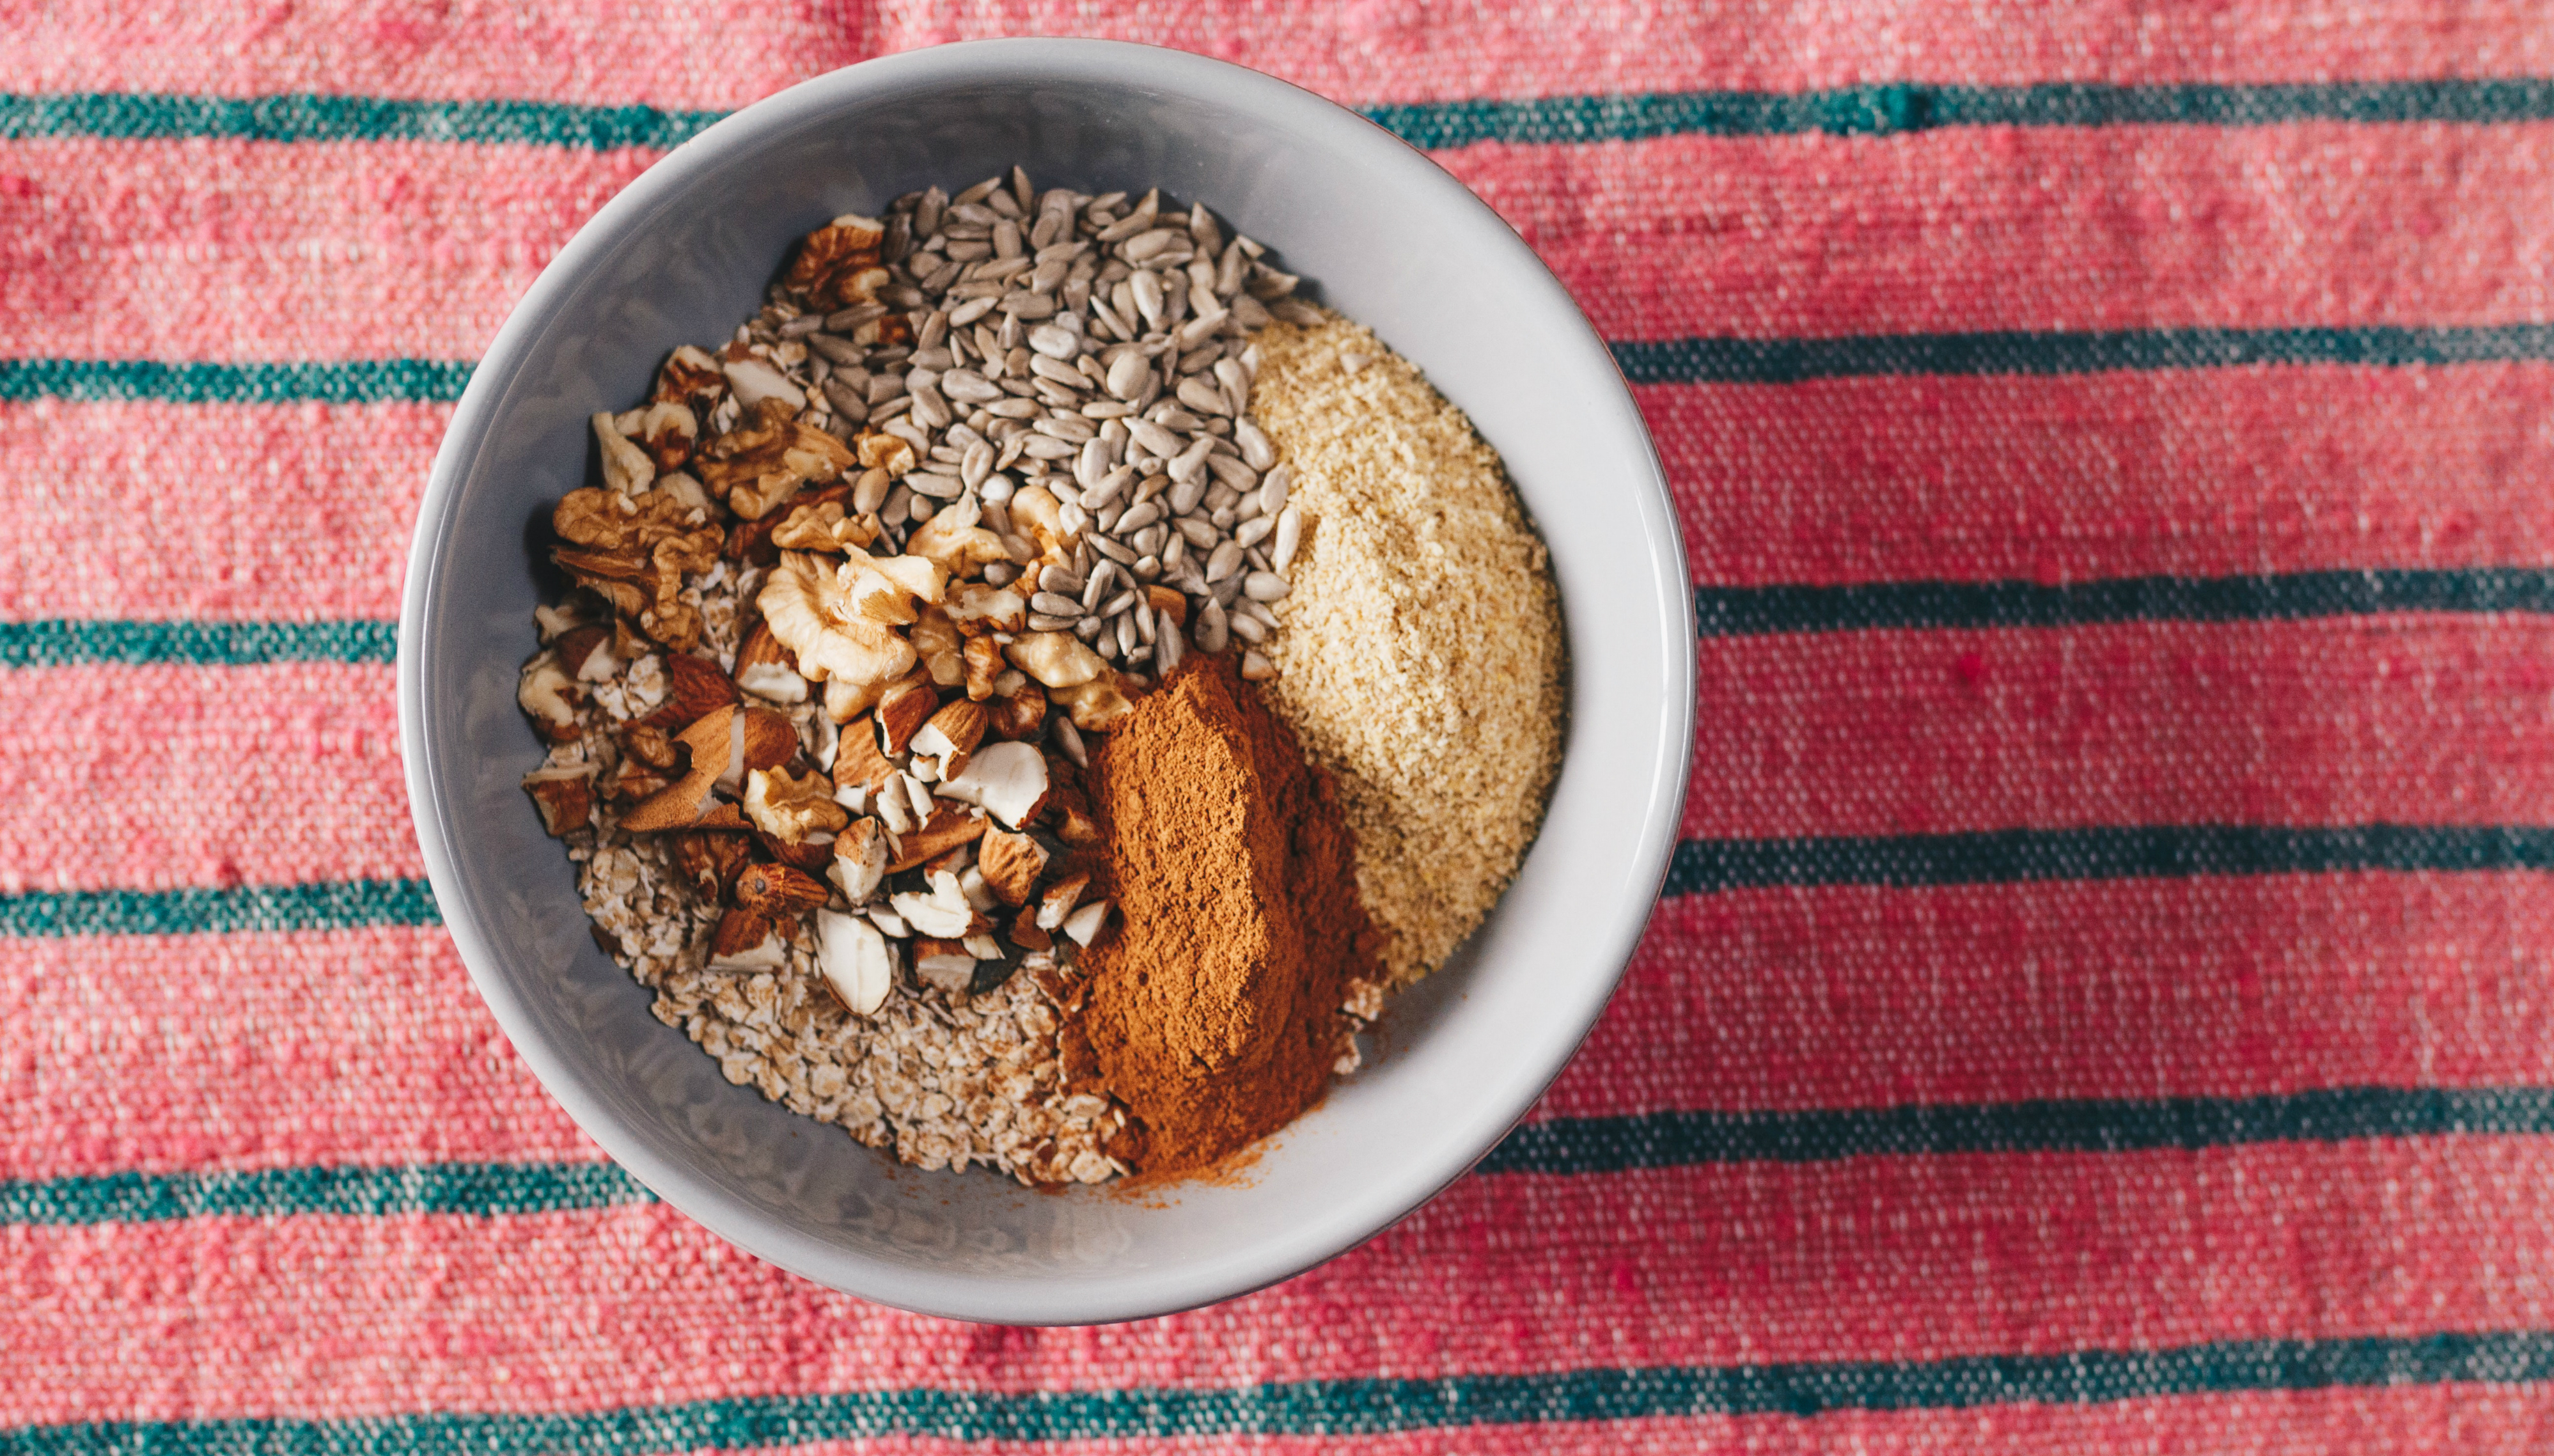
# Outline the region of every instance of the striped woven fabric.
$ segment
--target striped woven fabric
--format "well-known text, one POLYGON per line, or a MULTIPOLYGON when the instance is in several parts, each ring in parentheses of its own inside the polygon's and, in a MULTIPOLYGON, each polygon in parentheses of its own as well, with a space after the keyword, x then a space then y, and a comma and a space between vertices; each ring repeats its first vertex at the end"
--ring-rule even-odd
POLYGON ((2554 26, 2523 0, 1795 5, 1779 2, 887 0, 751 7, 192 3, 0 8, 0 1451, 657 1453, 695 1448, 943 1450, 2533 1451, 2554 1445, 2554 26), (390 669, 403 549, 433 447, 474 358, 546 257, 650 161, 727 110, 869 54, 1037 31, 1154 40, 1253 64, 1356 106, 1435 154, 1517 225, 1617 344, 1675 482, 1703 622, 1695 782, 1668 894, 1611 1012, 1540 1109, 1478 1172, 1372 1244, 1279 1288, 1197 1313, 1127 1326, 1031 1332, 927 1320, 825 1292, 724 1247, 603 1162, 506 1048, 437 924, 403 801, 390 669))

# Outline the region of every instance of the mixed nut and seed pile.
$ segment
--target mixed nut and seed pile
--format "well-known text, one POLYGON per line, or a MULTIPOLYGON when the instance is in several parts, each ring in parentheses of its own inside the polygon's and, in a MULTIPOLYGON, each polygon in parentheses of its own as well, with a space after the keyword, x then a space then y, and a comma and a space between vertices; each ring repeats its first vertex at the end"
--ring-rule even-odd
MULTIPOLYGON (((1128 1107, 1066 1051, 1085 993, 1076 959, 1113 934, 1111 835, 1133 831, 1093 799, 1107 774, 1103 738, 1193 656, 1230 653, 1241 681, 1264 682, 1308 524, 1281 450, 1250 413, 1263 326, 1333 324, 1251 239, 1229 235, 1202 205, 1169 211, 1158 193, 1037 191, 1017 168, 949 197, 937 188, 897 199, 883 219, 842 216, 802 240, 760 311, 718 348, 677 348, 639 406, 593 416, 602 481, 557 503, 555 559, 570 589, 538 614, 542 649, 522 667, 519 700, 551 746, 524 786, 576 861, 598 941, 656 993, 654 1011, 718 1056, 727 1076, 926 1168, 987 1163, 1030 1182, 1096 1181, 1129 1170, 1128 1107)), ((1372 978, 1341 989, 1365 1016, 1381 1001, 1372 978)))

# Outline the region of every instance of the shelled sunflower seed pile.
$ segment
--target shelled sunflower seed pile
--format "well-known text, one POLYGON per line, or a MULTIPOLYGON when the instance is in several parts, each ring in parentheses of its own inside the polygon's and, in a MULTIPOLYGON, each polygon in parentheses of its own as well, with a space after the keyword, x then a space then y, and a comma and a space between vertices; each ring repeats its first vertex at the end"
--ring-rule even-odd
MULTIPOLYGON (((1289 471, 1247 412, 1258 360, 1248 335, 1272 316, 1318 323, 1321 312, 1291 297, 1298 280, 1267 265, 1261 245, 1224 232, 1204 206, 1166 212, 1160 194, 1036 192, 1018 168, 950 197, 937 188, 896 199, 873 270, 814 285, 855 301, 820 316, 776 303, 762 319, 783 368, 801 364, 831 418, 903 438, 918 455, 910 470, 854 498, 855 511, 876 510, 892 539, 944 509, 967 512, 1003 538, 1021 563, 1038 556, 1022 526, 1081 537, 1071 565, 1042 564, 1025 587, 1032 630, 1071 631, 1122 669, 1167 672, 1190 645, 1218 652, 1239 637, 1244 675, 1264 679, 1274 671, 1255 646, 1275 627, 1302 522, 1287 501, 1289 471), (1159 583, 1189 599, 1179 619, 1159 610, 1144 589, 1159 583)), ((1021 566, 995 562, 985 574, 996 586, 1017 582, 1021 566)))

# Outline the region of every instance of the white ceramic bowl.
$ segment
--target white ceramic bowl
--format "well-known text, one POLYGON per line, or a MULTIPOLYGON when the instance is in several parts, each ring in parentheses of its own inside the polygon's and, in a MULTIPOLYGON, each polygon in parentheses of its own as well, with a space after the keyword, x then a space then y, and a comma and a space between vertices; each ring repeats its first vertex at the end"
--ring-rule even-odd
POLYGON ((401 621, 400 694, 409 791, 438 905, 481 992, 520 1053, 580 1125, 646 1186, 737 1245, 824 1285, 922 1312, 1013 1323, 1089 1322, 1145 1316, 1232 1296, 1346 1251, 1410 1211, 1485 1154, 1560 1070, 1606 1001, 1645 924, 1676 840, 1693 706, 1690 599, 1675 518, 1643 422, 1604 346, 1558 282, 1494 213, 1419 153, 1350 112, 1257 72, 1165 50, 1097 41, 1001 41, 953 46, 868 62, 791 88, 720 123, 648 170, 587 225, 538 278, 477 370, 442 446, 419 515, 401 621), (1097 190, 1157 184, 1229 220, 1424 369, 1501 453, 1552 548, 1573 658, 1567 759, 1540 839, 1499 908, 1454 962, 1395 1006, 1378 1057, 1277 1139, 1242 1186, 1185 1186, 1172 1198, 1035 1194, 987 1173, 920 1175, 722 1079, 712 1059, 648 1015, 648 995, 592 945, 567 861, 517 785, 538 750, 513 700, 518 666, 533 649, 534 566, 549 505, 588 476, 587 414, 638 398, 671 346, 724 337, 754 308, 792 240, 825 220, 935 182, 954 189, 1020 162, 1037 182, 1097 190))

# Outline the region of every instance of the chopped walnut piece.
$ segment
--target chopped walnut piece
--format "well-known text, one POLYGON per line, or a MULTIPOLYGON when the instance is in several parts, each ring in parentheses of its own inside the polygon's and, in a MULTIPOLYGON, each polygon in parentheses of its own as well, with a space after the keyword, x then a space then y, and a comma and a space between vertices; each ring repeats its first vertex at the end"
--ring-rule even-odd
POLYGON ((1015 638, 1006 651, 1010 661, 1027 675, 1051 690, 1075 688, 1096 678, 1107 670, 1104 660, 1070 632, 1026 633, 1015 638))
POLYGON ((1009 553, 999 536, 980 525, 981 509, 972 493, 939 508, 907 541, 906 552, 932 560, 954 577, 975 576, 983 566, 1009 559, 1009 553))
POLYGON ((954 689, 963 685, 966 678, 963 638, 956 624, 942 608, 926 605, 920 609, 908 631, 909 642, 937 686, 954 689))
POLYGON ((946 605, 952 618, 962 632, 974 639, 988 633, 1016 633, 1026 629, 1027 605, 1023 591, 1008 587, 997 588, 982 582, 966 582, 949 589, 946 605))
POLYGON ((654 401, 684 404, 694 412, 696 419, 706 420, 710 412, 728 392, 726 378, 716 358, 696 346, 686 345, 675 349, 659 371, 652 397, 654 401))
POLYGON ((963 653, 965 689, 970 700, 982 702, 993 697, 995 685, 1005 667, 1000 643, 987 635, 968 637, 963 653))
POLYGON ((657 468, 646 452, 628 438, 617 425, 614 416, 605 412, 595 412, 590 421, 601 450, 602 471, 607 487, 621 496, 634 496, 647 489, 653 481, 657 468))
POLYGON ((806 236, 781 280, 785 287, 805 294, 813 306, 829 312, 875 300, 875 289, 888 281, 889 275, 879 267, 885 227, 874 219, 848 214, 806 236))
POLYGON ((1054 702, 1064 708, 1077 728, 1088 730, 1104 731, 1133 712, 1133 705, 1118 686, 1112 670, 1077 686, 1055 690, 1052 695, 1054 702))
POLYGON ((525 663, 519 680, 519 704, 550 739, 564 741, 577 737, 573 682, 553 651, 543 651, 525 663))
POLYGON ((794 419, 791 407, 779 399, 765 398, 752 406, 751 421, 713 440, 697 452, 692 467, 706 489, 745 519, 757 519, 808 484, 829 484, 857 459, 852 449, 836 436, 794 419))
POLYGON ((546 834, 561 838, 574 831, 587 828, 593 811, 593 785, 591 768, 568 770, 539 769, 523 778, 522 785, 538 807, 546 834))
POLYGON ((878 431, 863 431, 857 436, 856 443, 859 461, 865 468, 885 470, 891 478, 903 476, 914 468, 918 459, 911 443, 897 436, 878 431))
POLYGON ((696 415, 688 405, 677 402, 657 402, 648 407, 642 419, 640 443, 660 473, 677 471, 688 461, 698 439, 699 425, 696 415))
POLYGON ((853 597, 849 562, 839 571, 808 553, 786 553, 760 592, 756 603, 775 637, 795 655, 800 673, 812 681, 842 679, 860 685, 878 686, 906 674, 917 660, 913 647, 890 628, 864 616, 853 597))
POLYGON ((762 832, 791 844, 803 843, 811 834, 836 832, 848 826, 850 815, 832 796, 830 787, 823 775, 813 772, 801 777, 791 775, 785 768, 753 771, 748 775, 743 804, 748 819, 762 832))
POLYGON ((995 737, 1011 740, 1035 740, 1043 730, 1048 705, 1046 693, 1034 683, 1023 685, 1017 692, 1008 696, 997 696, 990 701, 989 728, 995 737))
POLYGON ((875 514, 848 515, 841 500, 795 504, 781 524, 770 532, 770 539, 777 547, 814 552, 835 552, 850 547, 866 547, 877 540, 884 530, 875 514))
POLYGON ((673 865, 705 905, 723 902, 737 875, 752 862, 748 837, 739 833, 692 831, 674 836, 671 852, 673 865))
POLYGON ((569 544, 553 548, 553 559, 582 585, 594 591, 657 642, 681 651, 698 643, 702 625, 697 610, 680 600, 683 574, 707 571, 715 562, 725 534, 668 493, 654 490, 634 498, 619 498, 608 492, 589 489, 571 493, 553 509, 553 526, 569 544))

